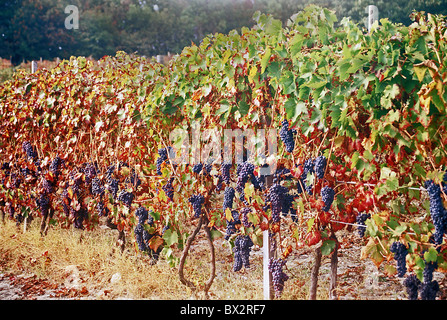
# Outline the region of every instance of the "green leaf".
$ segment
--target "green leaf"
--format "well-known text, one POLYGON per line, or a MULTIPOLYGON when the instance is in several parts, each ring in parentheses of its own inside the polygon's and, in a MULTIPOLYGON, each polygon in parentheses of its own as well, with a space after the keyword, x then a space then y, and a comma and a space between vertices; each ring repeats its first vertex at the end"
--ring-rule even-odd
POLYGON ((169 246, 179 243, 178 242, 178 236, 177 232, 170 229, 167 229, 163 235, 163 238, 166 242, 168 247, 169 246))
POLYGON ((329 255, 334 249, 336 245, 336 242, 333 240, 326 240, 322 243, 321 248, 321 253, 324 255, 329 255))
POLYGON ((426 262, 436 262, 437 260, 438 253, 436 249, 432 247, 430 247, 424 254, 424 258, 426 262))
POLYGON ((265 52, 261 59, 261 74, 263 74, 264 73, 268 63, 270 59, 271 54, 271 50, 270 47, 267 47, 265 50, 265 52))

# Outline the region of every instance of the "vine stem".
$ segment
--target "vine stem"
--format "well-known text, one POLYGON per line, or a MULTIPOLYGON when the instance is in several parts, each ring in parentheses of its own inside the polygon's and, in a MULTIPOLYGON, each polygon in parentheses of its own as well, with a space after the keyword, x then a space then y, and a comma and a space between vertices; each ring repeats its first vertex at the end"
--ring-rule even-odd
POLYGON ((201 214, 198 224, 196 228, 193 232, 188 238, 181 258, 178 271, 179 275, 179 278, 182 283, 190 288, 195 292, 197 287, 194 283, 184 277, 184 266, 192 243, 196 236, 199 232, 203 224, 205 223, 204 227, 206 235, 210 249, 211 255, 211 259, 210 263, 211 269, 210 277, 205 284, 204 289, 205 295, 205 299, 209 299, 208 292, 212 284, 216 274, 215 261, 215 249, 214 247, 210 229, 208 226, 208 220, 206 215, 201 214))

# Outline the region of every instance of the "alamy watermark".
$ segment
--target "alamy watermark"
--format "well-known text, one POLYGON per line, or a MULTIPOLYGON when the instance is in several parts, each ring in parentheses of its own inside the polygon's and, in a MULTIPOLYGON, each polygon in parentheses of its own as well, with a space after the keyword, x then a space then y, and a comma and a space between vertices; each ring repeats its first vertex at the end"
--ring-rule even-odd
POLYGON ((67 7, 66 5, 64 12, 69 15, 65 18, 64 24, 65 28, 69 30, 74 29, 79 29, 79 10, 77 6, 73 5, 68 5, 67 7))
POLYGON ((210 129, 201 129, 199 122, 194 122, 190 129, 175 129, 171 131, 169 137, 172 148, 169 152, 169 156, 173 164, 188 164, 192 165, 201 163, 203 164, 240 163, 247 161, 259 166, 259 175, 270 175, 276 173, 277 159, 277 129, 272 128, 266 129, 220 129, 216 128, 210 129))

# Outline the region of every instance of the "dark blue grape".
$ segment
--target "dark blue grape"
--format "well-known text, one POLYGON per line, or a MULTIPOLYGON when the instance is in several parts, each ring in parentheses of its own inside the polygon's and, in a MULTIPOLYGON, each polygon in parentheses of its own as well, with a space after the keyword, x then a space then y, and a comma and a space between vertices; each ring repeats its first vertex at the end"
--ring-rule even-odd
POLYGON ((326 186, 321 189, 321 196, 322 200, 325 204, 325 205, 322 209, 323 211, 328 212, 331 206, 334 199, 335 192, 331 187, 327 186, 326 186))
POLYGON ((220 168, 221 176, 222 180, 227 184, 231 183, 230 182, 230 170, 232 166, 230 163, 222 163, 220 168))
POLYGON ((365 233, 366 229, 366 225, 365 221, 372 216, 370 214, 362 213, 356 217, 356 222, 359 226, 357 227, 358 235, 361 237, 363 237, 365 233))
POLYGON ((92 181, 92 193, 94 196, 98 196, 102 197, 104 195, 105 189, 103 185, 102 184, 101 180, 97 177, 95 177, 92 181))
POLYGON ((202 163, 198 163, 200 164, 195 164, 193 167, 192 171, 197 174, 198 174, 202 171, 203 165, 202 163))
POLYGON ((394 259, 396 260, 397 264, 398 276, 402 278, 405 274, 407 270, 406 263, 406 256, 408 253, 407 249, 403 243, 396 241, 391 244, 390 249, 391 252, 394 253, 394 259))
POLYGON ((193 195, 188 199, 191 204, 192 204, 195 215, 194 213, 194 215, 197 219, 202 213, 202 206, 205 200, 203 195, 199 194, 195 195, 193 195))
POLYGON ((233 201, 235 194, 235 190, 231 187, 226 187, 224 192, 223 211, 227 210, 226 209, 226 208, 230 208, 230 210, 233 206, 233 201))
POLYGON ((406 291, 408 295, 408 299, 411 300, 417 300, 418 296, 418 291, 421 285, 421 281, 418 279, 416 275, 412 274, 405 279, 403 283, 406 288, 406 291))
POLYGON ((317 178, 321 179, 325 176, 324 175, 326 169, 327 161, 326 157, 322 156, 318 156, 315 160, 314 165, 314 170, 316 174, 317 178))
POLYGON ((280 214, 282 211, 283 204, 284 200, 284 196, 288 191, 289 190, 285 187, 280 185, 281 184, 274 183, 270 188, 268 192, 268 198, 271 204, 272 216, 272 221, 276 223, 280 221, 280 214))
POLYGON ((170 178, 169 180, 162 188, 168 198, 173 202, 174 190, 172 183, 174 179, 175 178, 170 178))
POLYGON ((284 143, 286 151, 290 153, 293 152, 293 151, 295 147, 295 143, 293 134, 292 130, 289 129, 289 124, 287 120, 283 120, 281 128, 279 134, 281 141, 284 143))
POLYGON ((439 290, 439 285, 437 281, 436 280, 429 282, 425 283, 425 281, 421 286, 420 291, 420 295, 422 300, 436 300, 436 296, 439 290))
POLYGON ((283 291, 284 287, 284 283, 289 279, 288 275, 283 272, 283 267, 285 264, 285 260, 284 260, 280 258, 278 259, 270 258, 268 266, 269 273, 270 271, 272 275, 272 282, 275 293, 275 295, 278 299, 280 297, 283 291))
POLYGON ((125 190, 121 190, 118 196, 118 200, 122 202, 129 208, 131 207, 132 202, 134 198, 134 197, 133 193, 129 192, 125 190))
POLYGON ((447 223, 447 210, 444 208, 441 196, 441 189, 439 185, 434 183, 432 180, 427 180, 425 183, 425 187, 427 190, 429 196, 430 206, 430 214, 432 218, 435 228, 434 239, 433 239, 436 244, 442 244, 443 240, 443 237, 447 223))

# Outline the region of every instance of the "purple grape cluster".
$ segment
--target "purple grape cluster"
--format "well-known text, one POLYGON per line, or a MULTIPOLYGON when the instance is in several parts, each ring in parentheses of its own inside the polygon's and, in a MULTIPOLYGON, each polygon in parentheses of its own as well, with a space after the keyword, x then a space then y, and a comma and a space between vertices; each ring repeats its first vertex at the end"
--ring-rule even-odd
POLYGON ((98 214, 98 216, 108 216, 108 213, 111 211, 104 205, 103 201, 99 201, 96 205, 96 210, 98 214))
POLYGON ((315 159, 314 166, 314 170, 316 174, 317 178, 321 179, 324 177, 325 169, 326 171, 327 160, 325 156, 319 156, 315 159))
POLYGON ((96 177, 92 179, 91 186, 92 193, 94 196, 98 196, 102 197, 104 195, 105 189, 103 185, 102 186, 102 181, 97 177, 96 177))
POLYGON ((409 300, 417 300, 418 298, 418 291, 421 285, 421 282, 414 273, 406 277, 403 283, 406 288, 406 291, 408 295, 409 300))
POLYGON ((439 283, 435 280, 428 282, 423 282, 420 288, 420 295, 422 300, 436 300, 436 296, 439 290, 439 283))
POLYGON ((358 235, 363 238, 366 230, 366 220, 371 217, 371 215, 366 213, 362 213, 356 216, 356 223, 360 226, 357 226, 358 235))
POLYGON ((172 176, 168 181, 162 188, 168 198, 173 202, 174 190, 172 183, 174 179, 172 176))
POLYGON ((286 263, 284 259, 279 258, 279 259, 270 258, 268 266, 268 270, 272 273, 272 279, 273 287, 275 292, 275 296, 278 298, 280 297, 283 291, 284 287, 284 283, 289 279, 288 275, 283 272, 283 267, 286 263))
POLYGON ((50 201, 48 197, 46 195, 42 194, 36 199, 36 203, 39 209, 40 215, 45 218, 46 218, 49 212, 50 206, 50 201))
POLYGON ((276 223, 280 221, 280 213, 281 213, 283 209, 284 197, 287 192, 288 194, 288 189, 285 187, 277 183, 275 183, 269 188, 268 192, 267 199, 270 203, 272 212, 272 221, 276 223))
MULTIPOLYGON (((307 185, 307 175, 309 174, 313 174, 314 172, 314 160, 311 158, 306 160, 303 167, 303 171, 300 178, 300 181, 302 185, 305 189, 308 194, 312 195, 312 184, 307 185)), ((301 190, 301 184, 300 186, 299 194, 301 190)))
POLYGON ((242 216, 241 220, 244 227, 248 228, 253 227, 253 223, 250 222, 248 218, 248 213, 249 213, 253 210, 249 207, 243 207, 240 211, 240 215, 242 216))
POLYGON ((203 165, 202 163, 197 163, 199 164, 195 164, 193 167, 192 171, 197 174, 198 174, 202 171, 203 165))
POLYGON ((399 277, 403 277, 405 274, 407 270, 406 263, 406 257, 408 253, 408 251, 404 244, 400 242, 396 241, 391 244, 390 249, 391 252, 394 253, 394 259, 395 259, 397 263, 397 267, 398 275, 399 277))
POLYGON ((64 160, 62 159, 58 156, 56 156, 52 161, 49 167, 49 171, 54 175, 56 181, 59 178, 61 166, 64 164, 64 160))
POLYGON ((156 161, 156 170, 158 175, 160 175, 162 174, 161 169, 162 164, 167 160, 168 160, 168 152, 171 152, 172 148, 173 147, 169 147, 165 148, 162 148, 158 150, 158 154, 159 156, 156 161))
POLYGON ((194 212, 194 217, 199 218, 202 213, 202 206, 204 202, 204 196, 200 194, 196 194, 198 195, 193 195, 188 199, 191 204, 192 204, 194 212))
POLYGON ((233 271, 238 272, 244 265, 245 269, 250 267, 249 257, 252 245, 254 244, 249 236, 238 235, 235 240, 235 245, 233 249, 234 255, 234 260, 233 271))
POLYGON ((231 211, 232 215, 232 221, 226 220, 227 224, 225 239, 226 240, 228 240, 231 236, 233 234, 236 232, 236 225, 241 224, 241 222, 239 216, 240 216, 238 211, 237 210, 233 210, 231 211))
POLYGON ((287 193, 284 193, 283 197, 282 212, 286 215, 290 212, 292 216, 296 215, 296 209, 293 208, 293 202, 295 198, 295 196, 289 192, 285 192, 287 193))
POLYGON ((36 161, 38 157, 37 151, 35 149, 31 144, 29 141, 24 141, 22 145, 22 148, 23 150, 26 154, 29 160, 31 160, 36 161))
POLYGON ((433 236, 433 240, 435 244, 440 245, 443 241, 443 237, 447 223, 447 210, 444 208, 441 196, 441 189, 439 185, 430 180, 425 181, 425 187, 427 191, 429 196, 430 206, 430 214, 432 218, 435 228, 435 232, 433 236))
POLYGON ((55 190, 53 182, 45 178, 42 178, 42 187, 44 191, 45 194, 50 194, 54 192, 55 190))
POLYGON ((281 140, 284 144, 287 152, 292 153, 295 147, 295 143, 294 139, 293 132, 290 128, 289 130, 289 124, 287 120, 283 120, 281 124, 281 128, 279 134, 281 140))
POLYGON ((135 211, 135 215, 138 219, 138 223, 140 224, 144 224, 148 219, 149 215, 148 216, 148 212, 146 208, 142 206, 139 206, 135 211))
POLYGON ((254 169, 254 165, 248 162, 243 162, 239 164, 238 165, 237 170, 237 174, 236 191, 240 193, 240 194, 244 194, 244 191, 245 185, 248 181, 249 178, 253 175, 254 169))
POLYGON ((424 282, 427 283, 432 281, 433 279, 433 273, 438 266, 436 262, 429 261, 431 262, 426 262, 425 267, 423 273, 424 282))
POLYGON ((114 200, 115 198, 116 200, 119 189, 119 182, 117 179, 113 178, 112 178, 110 179, 109 179, 107 187, 108 192, 109 192, 114 200))
POLYGON ((325 205, 322 209, 323 211, 328 212, 331 206, 334 199, 335 192, 332 188, 328 186, 324 186, 321 190, 320 195, 321 193, 321 198, 325 205))
POLYGON ((230 208, 230 210, 233 206, 233 201, 235 194, 235 190, 231 187, 226 187, 224 193, 223 210, 225 213, 226 208, 230 208))
POLYGON ((225 162, 221 164, 220 169, 221 177, 223 181, 227 184, 231 183, 230 182, 230 178, 231 178, 230 174, 230 170, 232 166, 231 163, 225 163, 225 162))
POLYGON ((125 203, 123 204, 129 208, 131 207, 132 202, 134 198, 134 194, 130 192, 126 191, 128 190, 122 189, 118 195, 118 201, 125 203))

